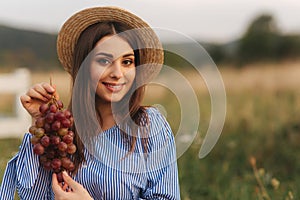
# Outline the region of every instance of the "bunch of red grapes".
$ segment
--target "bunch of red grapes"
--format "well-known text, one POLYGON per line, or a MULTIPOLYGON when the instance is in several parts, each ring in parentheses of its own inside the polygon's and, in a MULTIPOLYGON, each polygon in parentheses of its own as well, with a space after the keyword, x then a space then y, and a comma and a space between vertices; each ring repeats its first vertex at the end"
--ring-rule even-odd
POLYGON ((76 146, 73 142, 74 137, 74 133, 71 129, 74 121, 72 114, 69 110, 63 108, 63 104, 61 100, 57 100, 53 97, 48 103, 45 103, 40 106, 39 109, 41 116, 37 118, 35 124, 29 128, 29 132, 33 135, 31 139, 31 143, 33 144, 33 152, 39 156, 39 160, 41 165, 47 170, 52 170, 57 173, 59 182, 62 182, 62 176, 61 172, 64 170, 70 172, 74 171, 75 167, 74 163, 71 159, 72 154, 76 153, 76 146))

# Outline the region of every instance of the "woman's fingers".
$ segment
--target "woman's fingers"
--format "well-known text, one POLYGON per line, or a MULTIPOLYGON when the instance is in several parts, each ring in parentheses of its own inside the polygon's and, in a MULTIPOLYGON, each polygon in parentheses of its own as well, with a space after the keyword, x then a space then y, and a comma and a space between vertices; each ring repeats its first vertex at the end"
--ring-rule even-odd
POLYGON ((58 182, 56 173, 53 173, 52 176, 52 188, 54 193, 57 194, 62 193, 63 191, 63 190, 58 182))
POLYGON ((55 88, 50 85, 47 83, 39 83, 41 84, 37 84, 30 88, 25 95, 29 96, 28 97, 24 97, 20 100, 23 100, 22 103, 27 102, 31 102, 32 99, 36 100, 45 101, 49 101, 56 92, 55 93, 55 88))
POLYGON ((35 88, 30 88, 26 94, 27 95, 32 99, 44 101, 49 101, 51 99, 51 95, 44 91, 41 91, 39 88, 38 90, 36 86, 35 88))
POLYGON ((78 190, 83 189, 82 185, 81 185, 75 181, 68 175, 66 171, 64 171, 62 172, 64 181, 70 188, 72 188, 73 191, 77 191, 78 190))
POLYGON ((41 115, 39 111, 39 107, 44 103, 46 103, 50 101, 53 96, 57 99, 59 98, 57 93, 56 90, 55 86, 52 86, 48 83, 39 83, 34 85, 28 90, 26 94, 22 95, 20 98, 20 100, 23 106, 31 116, 35 119, 41 115))
POLYGON ((35 85, 28 90, 26 94, 22 95, 20 98, 22 104, 25 108, 28 107, 29 107, 34 104, 41 104, 41 103, 49 101, 52 97, 54 95, 55 97, 59 97, 58 96, 56 93, 55 87, 52 87, 50 84, 46 83, 40 83, 35 85))
POLYGON ((52 188, 55 195, 55 199, 60 200, 60 199, 69 200, 92 200, 91 196, 89 194, 85 188, 79 183, 74 180, 64 171, 63 173, 63 177, 64 183, 66 185, 61 185, 58 183, 57 176, 54 172, 52 178, 52 188))
POLYGON ((66 183, 59 183, 57 178, 57 174, 55 173, 53 173, 52 178, 52 186, 54 191, 57 192, 61 193, 63 191, 68 191, 69 187, 70 186, 66 183))
POLYGON ((47 92, 48 93, 52 95, 53 95, 53 92, 54 94, 56 90, 56 86, 54 85, 52 86, 48 83, 42 83, 41 85, 47 92))
POLYGON ((28 95, 22 95, 21 94, 20 99, 21 102, 23 106, 24 108, 26 104, 29 103, 30 103, 31 99, 28 95))
POLYGON ((51 84, 45 83, 39 83, 41 84, 37 84, 32 87, 29 91, 29 96, 34 97, 32 98, 37 98, 39 99, 40 95, 41 96, 49 100, 50 98, 51 100, 52 96, 55 92, 55 88, 50 85, 51 84))

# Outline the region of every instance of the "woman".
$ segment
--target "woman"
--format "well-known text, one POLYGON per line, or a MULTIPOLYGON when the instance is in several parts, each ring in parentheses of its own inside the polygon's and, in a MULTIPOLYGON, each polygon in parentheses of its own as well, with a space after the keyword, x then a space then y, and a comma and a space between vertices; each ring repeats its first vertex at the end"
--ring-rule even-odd
MULTIPOLYGON (((74 129, 77 149, 73 159, 76 168, 72 174, 63 173, 63 183, 58 182, 56 174, 45 170, 39 163, 38 156, 33 153, 30 134, 26 133, 18 153, 8 164, 2 183, 0 193, 2 199, 13 199, 15 187, 21 199, 122 199, 180 199, 174 138, 170 128, 164 117, 154 108, 142 106, 143 97, 145 86, 160 70, 163 62, 163 53, 158 38, 145 22, 136 16, 124 10, 113 7, 97 7, 80 11, 67 20, 59 33, 57 42, 58 56, 65 70, 71 74, 73 91, 69 107, 73 113, 75 121, 74 129)), ((47 102, 53 95, 57 96, 55 88, 45 82, 33 86, 21 99, 22 104, 34 120, 40 116, 38 108, 41 104, 47 102)))

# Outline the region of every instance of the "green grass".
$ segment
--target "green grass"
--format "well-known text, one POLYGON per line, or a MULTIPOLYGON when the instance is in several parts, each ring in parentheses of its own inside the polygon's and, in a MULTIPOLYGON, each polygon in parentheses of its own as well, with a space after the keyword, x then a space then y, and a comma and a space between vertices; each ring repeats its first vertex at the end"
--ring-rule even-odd
MULTIPOLYGON (((0 179, 2 183, 2 180, 7 163, 17 152, 20 144, 21 144, 21 140, 19 139, 10 138, 6 139, 0 139, 0 179)), ((14 199, 17 200, 19 200, 19 198, 17 194, 16 194, 14 199)))
POLYGON ((5 170, 6 165, 10 158, 12 158, 13 154, 14 156, 18 150, 18 148, 21 142, 19 139, 13 139, 9 138, 11 139, 1 139, 0 142, 0 173, 0 178, 2 181, 3 174, 5 170))
MULTIPOLYGON (((265 173, 260 175, 264 185, 271 199, 288 200, 289 192, 293 194, 294 199, 300 199, 300 194, 299 190, 300 180, 300 92, 284 90, 286 91, 263 92, 258 90, 251 90, 240 92, 227 92, 227 116, 224 128, 221 136, 218 142, 210 154, 203 159, 198 159, 198 154, 200 147, 200 139, 206 131, 208 125, 210 114, 210 106, 209 97, 203 93, 199 98, 201 111, 201 126, 199 130, 200 133, 186 152, 178 160, 181 194, 183 200, 194 199, 217 200, 245 200, 262 199, 260 190, 249 161, 250 156, 254 156, 257 161, 257 167, 265 173), (280 187, 276 189, 272 186, 271 179, 275 178, 280 181, 280 187)), ((20 141, 15 139, 0 140, 0 168, 1 172, 0 177, 2 177, 6 163, 11 156, 17 151, 20 141)), ((178 126, 178 120, 180 120, 178 113, 178 105, 171 93, 154 102, 164 106, 170 119, 171 117, 174 122, 170 124, 175 131, 178 126)), ((151 99, 147 99, 147 103, 153 103, 151 99)))
POLYGON ((217 144, 211 153, 205 158, 201 160, 197 159, 197 154, 199 150, 196 144, 190 148, 179 160, 179 168, 181 180, 181 191, 183 199, 241 199, 245 200, 250 199, 259 199, 258 186, 251 167, 249 163, 249 158, 253 155, 257 160, 257 164, 258 168, 264 168, 266 173, 262 178, 268 192, 272 199, 286 199, 288 191, 292 191, 295 200, 299 198, 300 166, 300 162, 298 158, 300 151, 300 95, 292 91, 285 91, 266 94, 255 92, 239 94, 228 94, 227 120, 222 134, 217 144), (271 184, 271 178, 277 178, 280 182, 280 186, 276 191, 271 184))

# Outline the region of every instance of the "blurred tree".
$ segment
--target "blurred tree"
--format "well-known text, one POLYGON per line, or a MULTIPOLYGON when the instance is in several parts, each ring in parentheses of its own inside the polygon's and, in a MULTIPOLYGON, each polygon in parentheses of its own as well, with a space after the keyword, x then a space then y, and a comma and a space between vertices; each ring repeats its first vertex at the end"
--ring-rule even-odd
POLYGON ((279 57, 285 59, 289 58, 291 59, 300 57, 300 36, 298 35, 285 35, 280 37, 280 43, 278 48, 278 52, 277 52, 279 57))
POLYGON ((267 14, 263 14, 263 15, 257 17, 250 25, 246 33, 246 35, 257 34, 262 33, 260 34, 278 33, 279 31, 277 27, 276 23, 274 19, 271 15, 267 14))
POLYGON ((265 60, 273 60, 277 58, 278 47, 280 42, 280 32, 273 17, 268 14, 264 14, 257 17, 250 25, 244 35, 240 41, 237 53, 237 60, 241 63, 253 62, 265 60))
POLYGON ((0 64, 1 68, 6 67, 12 68, 17 67, 25 67, 32 70, 41 69, 60 69, 56 53, 56 34, 50 34, 33 31, 25 30, 18 29, 0 25, 0 64))
POLYGON ((222 62, 224 62, 228 59, 226 57, 228 56, 224 49, 223 45, 217 44, 212 44, 206 49, 213 60, 216 64, 218 64, 222 62))

